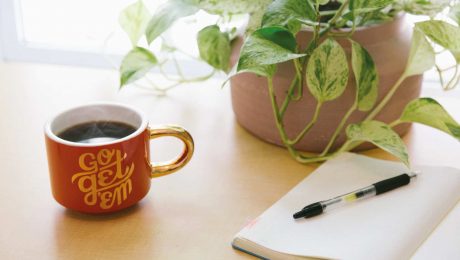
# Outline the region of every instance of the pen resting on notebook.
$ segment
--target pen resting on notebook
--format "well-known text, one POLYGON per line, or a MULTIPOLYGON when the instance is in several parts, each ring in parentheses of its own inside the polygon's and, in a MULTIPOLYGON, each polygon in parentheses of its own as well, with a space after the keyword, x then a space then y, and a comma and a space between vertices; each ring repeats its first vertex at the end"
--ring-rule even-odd
POLYGON ((308 218, 316 216, 321 214, 325 211, 336 207, 340 205, 355 201, 359 199, 369 198, 406 185, 409 184, 411 179, 417 176, 417 173, 405 173, 391 178, 380 181, 371 185, 337 197, 331 199, 318 202, 308 205, 298 212, 293 215, 294 219, 302 218, 308 218))

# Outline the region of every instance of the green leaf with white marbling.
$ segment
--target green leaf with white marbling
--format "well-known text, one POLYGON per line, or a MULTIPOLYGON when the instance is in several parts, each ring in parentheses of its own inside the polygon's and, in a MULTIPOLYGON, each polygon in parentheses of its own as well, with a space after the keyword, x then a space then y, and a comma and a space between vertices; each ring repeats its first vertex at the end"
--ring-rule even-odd
MULTIPOLYGON (((320 5, 324 5, 328 3, 330 1, 328 0, 316 0, 314 1, 320 5)), ((308 1, 310 0, 305 0, 308 1)))
POLYGON ((382 149, 397 157, 400 160, 407 166, 409 167, 408 153, 405 145, 397 133, 392 130, 390 126, 382 122, 378 121, 364 121, 357 124, 351 124, 347 127, 346 132, 347 136, 349 140, 354 142, 361 141, 370 142, 382 149))
POLYGON ((457 25, 460 25, 460 3, 458 3, 451 8, 449 14, 447 15, 457 23, 457 25))
POLYGON ((348 81, 349 71, 345 53, 342 47, 334 40, 329 38, 317 47, 313 52, 309 60, 307 67, 307 76, 306 74, 308 88, 314 97, 320 102, 332 100, 340 96, 345 89, 348 81))
POLYGON ((379 79, 374 61, 368 52, 361 45, 354 41, 351 41, 352 45, 352 62, 351 62, 355 78, 357 91, 357 95, 358 109, 361 111, 367 111, 371 109, 374 105, 376 101, 378 93, 378 87, 379 79))
POLYGON ((276 65, 272 64, 273 65, 261 65, 255 66, 252 64, 248 65, 243 62, 245 61, 238 63, 239 70, 234 74, 228 77, 229 78, 230 78, 239 74, 248 72, 249 73, 253 73, 259 76, 268 77, 272 77, 276 72, 276 65))
POLYGON ((199 8, 189 1, 183 0, 170 0, 164 4, 156 11, 151 19, 148 24, 145 32, 149 44, 155 40, 159 36, 164 32, 175 22, 179 19, 183 17, 189 16, 198 12, 199 8))
POLYGON ((309 0, 276 0, 271 4, 269 5, 263 17, 262 26, 281 26, 286 28, 294 34, 300 30, 301 26, 300 20, 316 21, 316 13, 315 9, 312 4, 309 0))
POLYGON ((234 14, 251 13, 256 12, 262 9, 263 11, 273 0, 189 0, 197 6, 209 13, 216 14, 223 14, 225 13, 230 14, 234 14))
POLYGON ((263 16, 265 12, 265 9, 260 9, 262 10, 256 11, 254 12, 249 15, 249 18, 248 23, 246 29, 246 35, 249 35, 261 27, 262 23, 263 16))
POLYGON ((415 27, 422 31, 425 35, 433 41, 446 49, 450 51, 457 61, 460 62, 460 28, 446 22, 437 20, 430 20, 426 21, 417 23, 415 27))
POLYGON ((349 7, 350 10, 356 12, 354 13, 370 12, 379 9, 383 8, 395 2, 395 0, 350 0, 349 7))
POLYGON ((148 50, 144 48, 139 47, 135 47, 126 55, 122 61, 120 69, 120 88, 127 84, 131 83, 141 78, 157 64, 157 60, 155 56, 148 50))
POLYGON ((431 98, 421 98, 414 100, 407 104, 401 116, 400 120, 404 122, 414 122, 426 125, 440 130, 449 134, 455 138, 460 141, 460 126, 448 113, 437 101, 431 98))
POLYGON ((280 27, 265 27, 257 30, 247 38, 241 49, 239 61, 238 60, 237 72, 244 71, 250 71, 263 76, 272 75, 275 71, 275 66, 270 66, 272 65, 305 56, 305 54, 296 54, 296 41, 293 35, 287 29, 280 27))
POLYGON ((230 41, 228 33, 221 32, 219 27, 216 25, 212 25, 206 27, 199 31, 197 38, 198 45, 200 57, 213 67, 220 70, 227 71, 229 67, 229 63, 231 51, 230 41))
POLYGON ((147 8, 141 0, 140 0, 126 7, 120 14, 119 19, 119 23, 122 28, 128 35, 130 39, 133 46, 137 46, 137 43, 144 33, 150 18, 150 14, 147 8))
POLYGON ((412 41, 408 61, 405 71, 405 76, 409 76, 421 74, 426 71, 432 68, 435 64, 435 53, 431 45, 427 40, 425 36, 422 32, 415 28, 414 28, 412 37, 412 41))
POLYGON ((240 0, 236 1, 232 0, 196 0, 198 6, 207 12, 213 14, 237 14, 246 13, 250 15, 246 31, 249 34, 261 27, 262 18, 268 5, 273 1, 271 0, 260 0, 256 1, 240 0))
POLYGON ((401 1, 397 1, 397 6, 405 12, 408 13, 418 15, 426 15, 432 17, 439 13, 443 10, 450 4, 451 0, 405 0, 401 1))

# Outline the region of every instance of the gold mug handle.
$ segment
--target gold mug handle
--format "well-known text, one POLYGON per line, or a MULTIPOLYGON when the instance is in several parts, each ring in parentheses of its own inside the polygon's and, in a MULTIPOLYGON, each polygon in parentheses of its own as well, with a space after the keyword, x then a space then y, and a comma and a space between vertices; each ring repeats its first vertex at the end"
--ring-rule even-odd
POLYGON ((190 160, 193 154, 194 150, 194 142, 192 136, 186 130, 181 127, 173 125, 165 125, 152 128, 148 128, 150 140, 157 138, 168 136, 171 137, 175 137, 181 140, 184 144, 184 148, 181 154, 177 158, 170 161, 163 162, 159 163, 154 163, 149 160, 149 164, 151 168, 151 178, 159 177, 173 173, 180 169, 187 164, 190 160))

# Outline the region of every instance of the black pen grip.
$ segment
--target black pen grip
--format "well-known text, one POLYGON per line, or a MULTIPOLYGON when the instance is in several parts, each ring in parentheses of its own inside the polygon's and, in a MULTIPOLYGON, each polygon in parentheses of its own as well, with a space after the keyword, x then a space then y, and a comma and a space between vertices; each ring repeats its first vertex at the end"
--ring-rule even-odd
POLYGON ((405 185, 409 184, 410 182, 410 176, 407 174, 403 174, 395 177, 384 180, 373 184, 376 190, 376 195, 378 195, 405 185))

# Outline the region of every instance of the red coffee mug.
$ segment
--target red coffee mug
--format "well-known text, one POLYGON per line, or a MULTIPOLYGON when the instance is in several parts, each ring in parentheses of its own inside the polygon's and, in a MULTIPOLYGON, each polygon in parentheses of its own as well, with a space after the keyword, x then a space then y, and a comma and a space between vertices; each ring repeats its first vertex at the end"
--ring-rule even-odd
POLYGON ((58 115, 44 126, 52 193, 56 201, 65 207, 74 210, 87 213, 105 213, 117 211, 134 205, 149 192, 151 178, 163 176, 174 172, 186 165, 191 158, 194 150, 194 144, 191 135, 184 129, 178 126, 166 125, 149 129, 147 121, 143 115, 135 109, 121 104, 105 103, 99 103, 79 107, 68 110, 58 115), (118 122, 130 125, 136 128, 135 132, 119 139, 107 142, 95 143, 80 143, 65 140, 57 136, 63 131, 77 125, 90 122, 102 122, 100 121, 118 122), (178 137, 184 144, 184 148, 181 154, 173 161, 161 163, 151 163, 149 143, 151 139, 165 136, 178 137))

